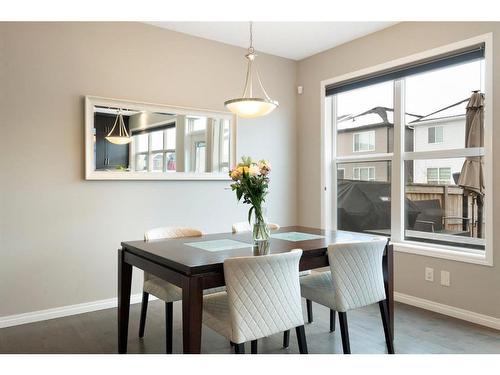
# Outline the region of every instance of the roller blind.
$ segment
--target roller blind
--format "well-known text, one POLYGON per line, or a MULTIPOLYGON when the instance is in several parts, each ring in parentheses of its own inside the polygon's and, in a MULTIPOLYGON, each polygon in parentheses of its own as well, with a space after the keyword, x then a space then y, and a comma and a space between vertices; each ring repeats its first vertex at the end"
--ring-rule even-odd
POLYGON ((367 86, 392 80, 398 79, 412 75, 446 67, 482 59, 484 58, 484 43, 478 45, 459 50, 454 52, 424 60, 419 61, 393 68, 383 71, 330 85, 326 87, 326 96, 329 96, 367 86))

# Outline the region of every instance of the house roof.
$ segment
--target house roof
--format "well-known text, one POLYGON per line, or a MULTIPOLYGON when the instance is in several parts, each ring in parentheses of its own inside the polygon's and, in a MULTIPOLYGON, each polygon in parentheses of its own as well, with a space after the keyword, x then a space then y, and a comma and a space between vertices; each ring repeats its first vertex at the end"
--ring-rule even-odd
POLYGON ((448 118, 452 118, 461 116, 465 116, 465 110, 467 103, 470 98, 466 98, 458 102, 419 118, 411 122, 410 124, 415 124, 431 121, 440 120, 448 118))
MULTIPOLYGON (((343 115, 337 118, 338 122, 338 131, 341 132, 357 131, 362 129, 366 129, 384 127, 392 127, 394 122, 394 110, 391 108, 378 106, 356 115, 343 115)), ((424 116, 410 113, 406 113, 406 122, 407 126, 416 125, 430 121, 442 120, 444 119, 465 116, 465 107, 470 98, 466 98, 458 102, 433 112, 424 116)))
MULTIPOLYGON (((369 128, 388 127, 392 127, 394 122, 394 110, 391 108, 378 106, 356 115, 345 115, 338 117, 338 132, 344 132, 369 128)), ((411 122, 421 117, 418 115, 406 113, 406 117, 407 123, 411 122)))

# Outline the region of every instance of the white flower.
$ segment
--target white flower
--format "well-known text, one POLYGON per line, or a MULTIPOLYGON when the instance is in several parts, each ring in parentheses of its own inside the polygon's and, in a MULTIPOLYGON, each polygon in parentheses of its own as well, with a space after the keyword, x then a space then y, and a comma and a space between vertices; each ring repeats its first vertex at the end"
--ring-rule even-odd
POLYGON ((252 176, 256 176, 260 173, 260 169, 257 165, 253 164, 249 167, 249 175, 252 176))

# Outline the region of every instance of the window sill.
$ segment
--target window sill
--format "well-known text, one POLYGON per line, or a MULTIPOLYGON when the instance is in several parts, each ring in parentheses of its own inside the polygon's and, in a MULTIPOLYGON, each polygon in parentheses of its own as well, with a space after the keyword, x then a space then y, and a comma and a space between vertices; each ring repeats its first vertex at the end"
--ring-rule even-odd
POLYGON ((394 247, 394 251, 419 255, 456 261, 481 265, 488 266, 493 266, 492 256, 488 256, 488 252, 486 249, 483 254, 473 252, 469 249, 454 247, 449 247, 437 245, 430 246, 422 245, 421 243, 408 241, 404 241, 402 242, 393 242, 394 247))

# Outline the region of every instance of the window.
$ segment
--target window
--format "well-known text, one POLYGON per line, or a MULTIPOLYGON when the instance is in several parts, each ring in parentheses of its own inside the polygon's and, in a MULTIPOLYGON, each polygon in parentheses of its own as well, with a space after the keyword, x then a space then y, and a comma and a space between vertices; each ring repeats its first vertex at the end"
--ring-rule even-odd
POLYGON ((362 152, 371 151, 375 150, 375 132, 373 131, 368 131, 366 132, 358 133, 354 133, 353 138, 354 139, 353 146, 353 151, 356 152, 362 152))
POLYGON ((199 142, 195 142, 195 172, 203 172, 205 171, 206 149, 206 142, 202 141, 197 141, 199 142))
MULTIPOLYGON (((331 151, 336 187, 335 195, 330 195, 333 203, 330 220, 337 229, 387 235, 395 242, 409 247, 416 246, 427 251, 449 251, 467 253, 470 259, 479 255, 485 255, 486 243, 490 223, 486 221, 488 210, 488 190, 484 186, 483 176, 489 170, 483 166, 489 158, 488 147, 484 147, 484 132, 491 128, 491 121, 486 121, 477 138, 471 141, 466 130, 466 108, 473 91, 484 97, 485 81, 484 43, 454 53, 451 49, 446 56, 405 65, 404 68, 378 74, 325 87, 325 123, 331 119, 334 144, 331 151), (345 149, 346 137, 351 133, 353 145, 352 154, 345 149), (354 153, 375 150, 375 137, 377 153, 359 154, 354 153)), ((328 214, 322 217, 329 223, 328 214)))
POLYGON ((428 130, 428 143, 431 144, 439 143, 443 143, 443 127, 441 126, 435 126, 433 127, 429 127, 428 130))
POLYGON ((176 171, 175 162, 176 130, 175 126, 171 126, 158 130, 137 134, 132 136, 132 147, 135 147, 135 171, 152 172, 163 172, 176 171))
POLYGON ((337 179, 340 180, 345 179, 345 168, 338 168, 337 171, 337 179))
POLYGON ((375 168, 373 167, 357 167, 353 168, 353 180, 371 181, 375 180, 375 168))
POLYGON ((447 167, 443 168, 427 168, 427 184, 450 184, 451 174, 451 168, 447 167))

